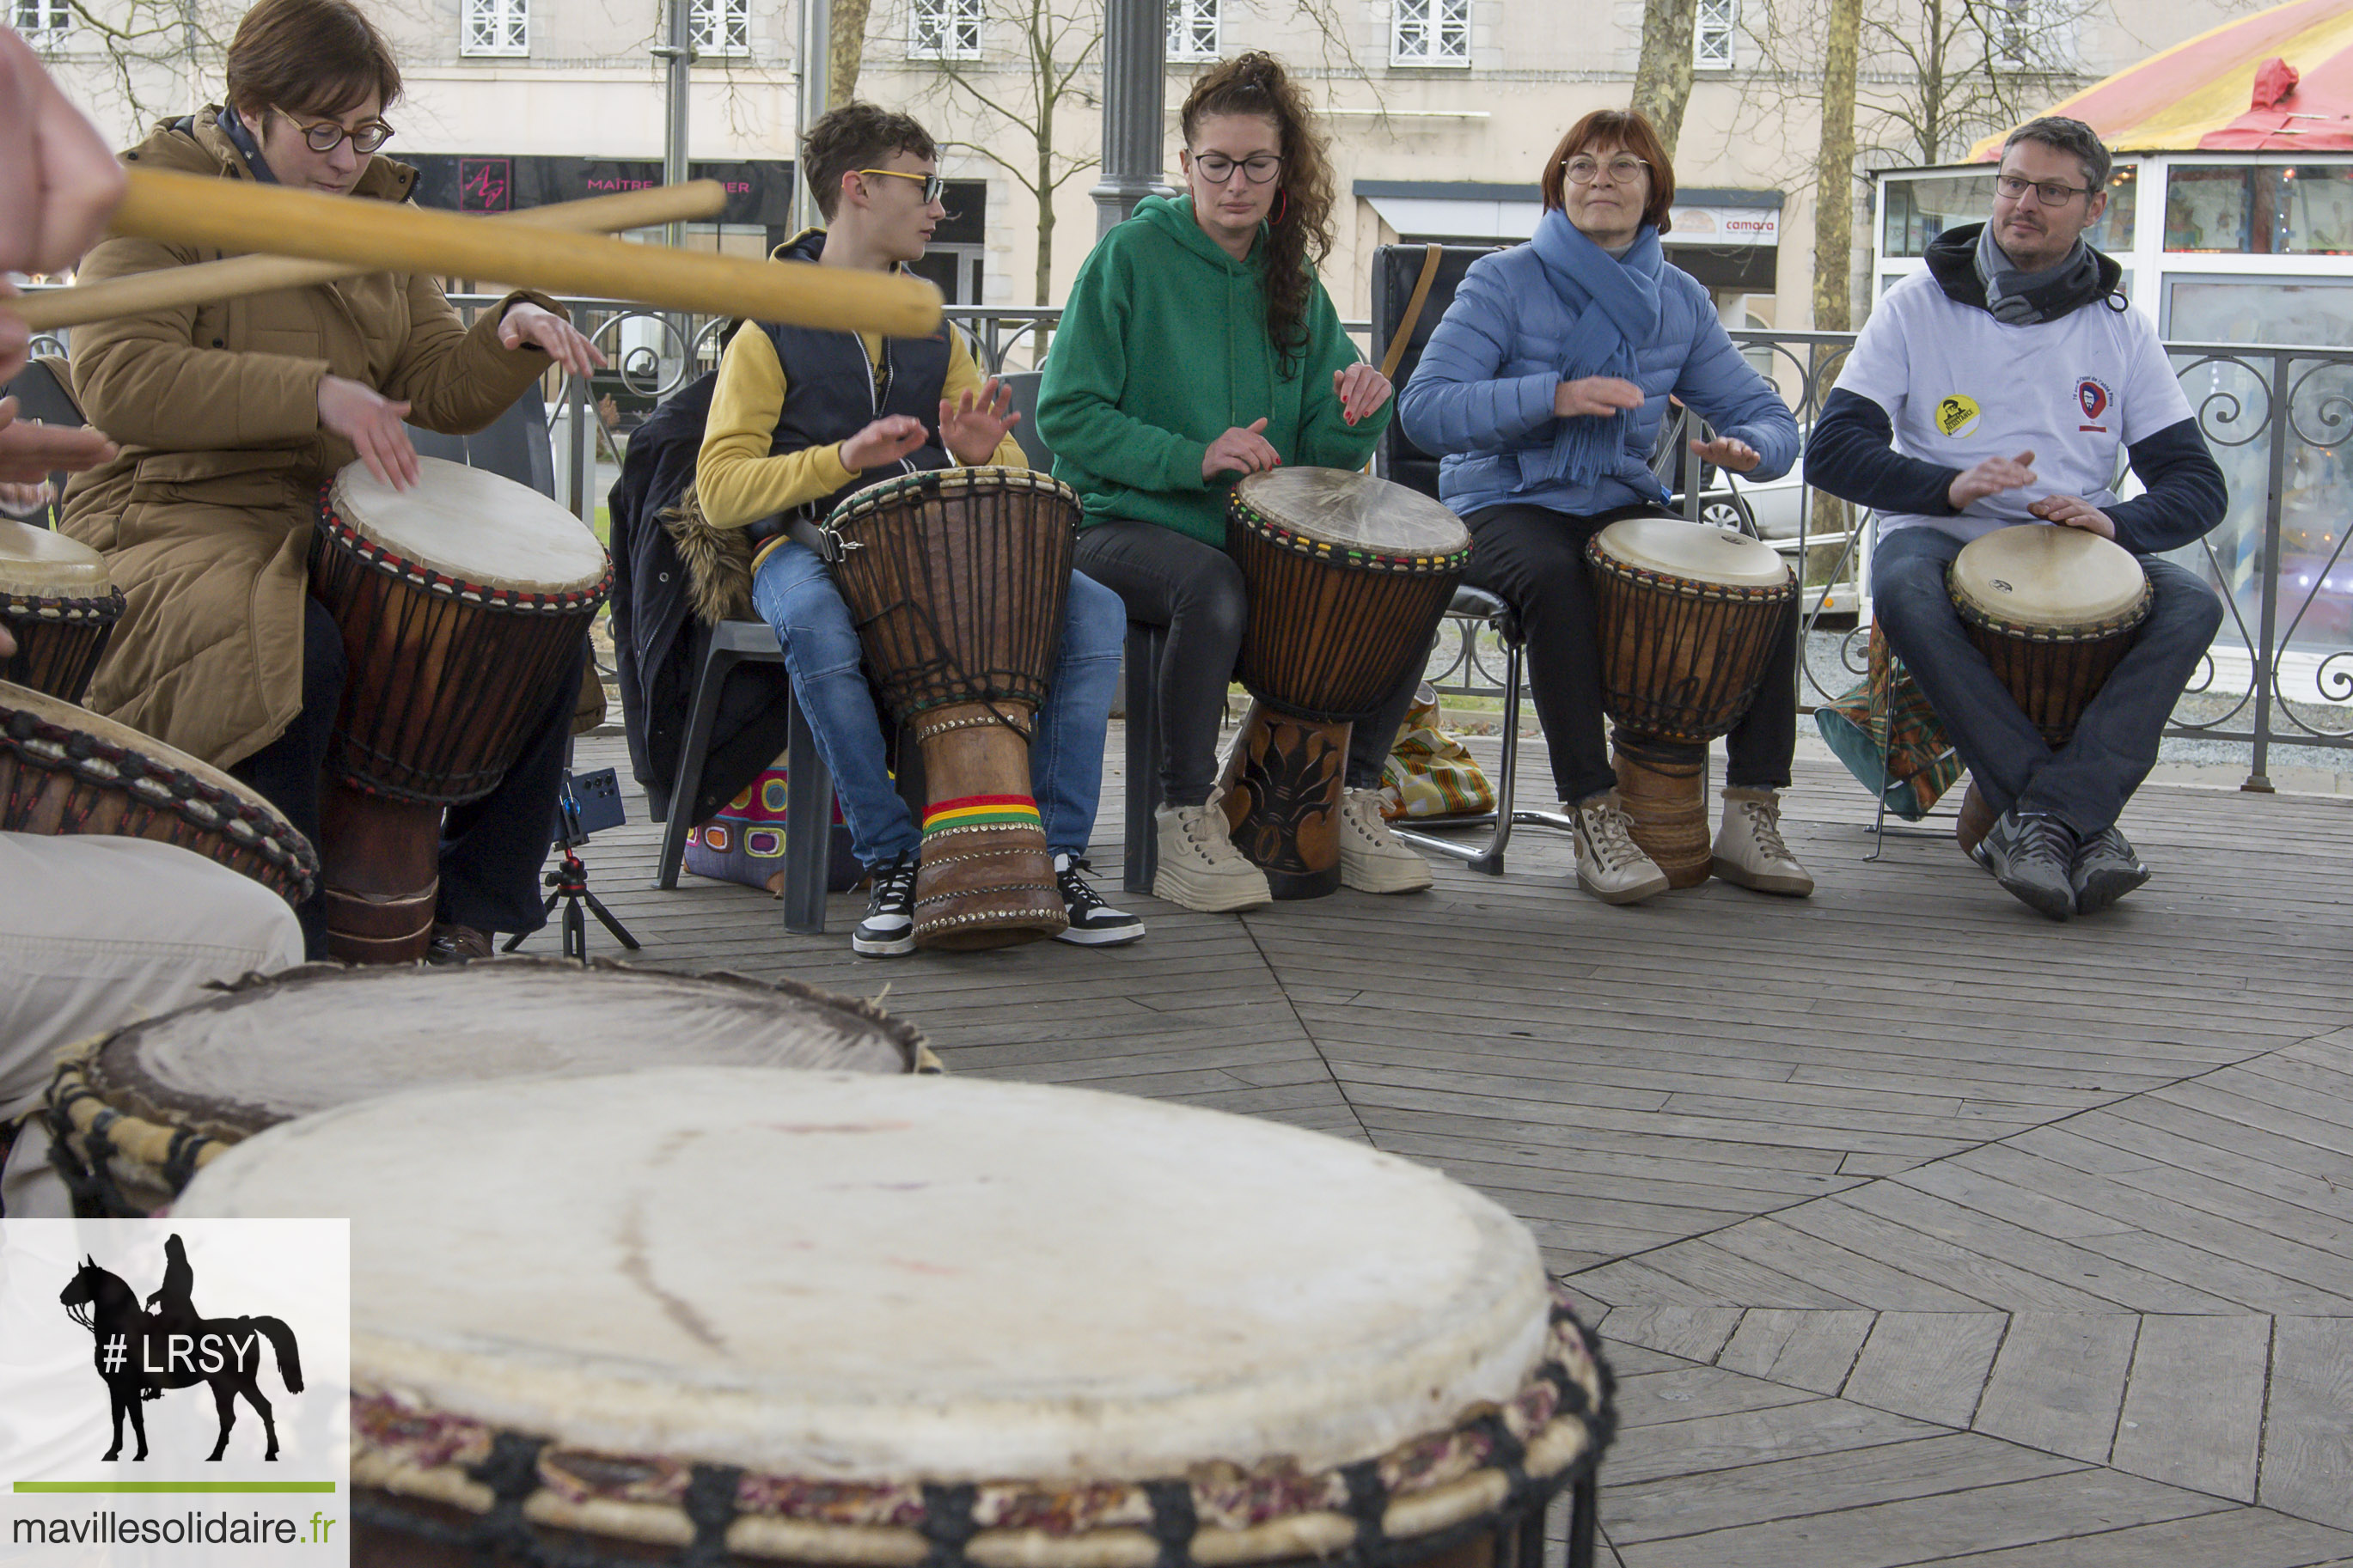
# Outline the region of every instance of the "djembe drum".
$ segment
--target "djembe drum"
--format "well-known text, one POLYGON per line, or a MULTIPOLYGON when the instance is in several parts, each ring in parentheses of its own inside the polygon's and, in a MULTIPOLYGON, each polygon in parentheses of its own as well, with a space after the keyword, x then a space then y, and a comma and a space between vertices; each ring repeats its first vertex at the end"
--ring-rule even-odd
POLYGON ((57 1149, 52 1160, 82 1214, 141 1216, 173 1200, 195 1173, 228 1148, 283 1121, 416 1088, 523 1077, 601 1075, 637 1067, 693 1065, 822 1068, 885 1074, 939 1070, 919 1032, 864 1002, 838 997, 790 980, 769 984, 723 973, 700 977, 542 959, 515 959, 457 969, 356 968, 318 963, 243 982, 216 995, 82 1045, 61 1059, 47 1090, 43 1122, 57 1149))
POLYGON ((1737 533, 1659 515, 1623 519, 1596 532, 1586 549, 1593 583, 1605 711, 1613 719, 1612 759, 1631 837, 1675 888, 1697 886, 1711 875, 1712 857, 1704 795, 1708 742, 1737 723, 1753 701, 1777 638, 1788 638, 1798 590, 1791 572, 1769 545, 1737 533))
POLYGON ((0 620, 18 645, 16 654, 0 659, 0 679, 76 704, 81 700, 126 603, 121 589, 112 584, 105 558, 98 552, 63 534, 0 517, 0 620))
POLYGON ((913 921, 918 947, 984 949, 1052 936, 1068 925, 1029 774, 1029 747, 1061 637, 1080 506, 1075 491, 1041 472, 985 466, 901 476, 861 489, 837 507, 825 526, 839 548, 834 579, 859 627, 865 656, 893 721, 913 728, 922 751, 927 795, 913 921))
POLYGON ((259 794, 203 762, 109 719, 49 696, 0 681, 0 831, 44 835, 91 834, 149 838, 187 848, 259 882, 294 905, 308 898, 318 878, 318 861, 308 841, 259 794))
POLYGON ((700 1068, 425 1090, 285 1124, 224 1152, 188 1185, 175 1217, 350 1216, 355 1560, 387 1568, 507 1563, 777 1562, 942 1568, 1208 1568, 1335 1560, 1376 1568, 1429 1561, 1475 1568, 1539 1568, 1547 1500, 1574 1486, 1570 1561, 1590 1563, 1597 1461, 1614 1427, 1609 1378, 1523 1226, 1489 1199, 1430 1170, 1311 1131, 1163 1102, 1032 1084, 700 1068), (728 1198, 776 1194, 749 1216, 728 1198))
POLYGON ((1324 896, 1340 886, 1338 821, 1353 721, 1366 719, 1424 658, 1469 555, 1472 537, 1454 512, 1415 490, 1363 474, 1300 467, 1251 474, 1236 485, 1228 502, 1229 550, 1240 567, 1250 599, 1239 677, 1256 700, 1233 745, 1223 783, 1223 805, 1235 847, 1263 870, 1277 900, 1324 896))
POLYGON ((2128 651, 2151 606, 2152 592, 2142 566, 2128 551, 2089 531, 2063 526, 2034 523, 2002 528, 1965 544, 1948 570, 1947 587, 1968 634, 2025 714, 2053 750, 2067 744, 2084 708, 2128 651))
POLYGON ((416 486, 397 492, 353 462, 328 489, 310 556, 310 592, 332 612, 343 636, 349 671, 330 750, 321 845, 331 952, 347 961, 401 963, 424 957, 435 916, 442 809, 490 795, 517 758, 536 717, 576 681, 583 638, 613 579, 603 548, 577 518, 529 488, 467 466, 426 457, 416 486))

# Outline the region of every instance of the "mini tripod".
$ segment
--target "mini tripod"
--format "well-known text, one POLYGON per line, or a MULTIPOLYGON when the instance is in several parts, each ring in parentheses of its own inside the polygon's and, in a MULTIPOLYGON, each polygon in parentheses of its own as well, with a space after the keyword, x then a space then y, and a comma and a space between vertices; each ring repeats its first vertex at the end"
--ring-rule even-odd
MULTIPOLYGON (((545 874, 543 881, 553 889, 544 901, 543 911, 553 916, 560 900, 564 905, 561 922, 563 957, 586 963, 585 906, 624 947, 636 952, 642 945, 587 887, 587 869, 576 850, 588 841, 591 830, 584 822, 571 768, 566 767, 557 799, 557 824, 564 852, 557 867, 545 874)), ((513 952, 526 938, 519 932, 504 943, 504 951, 513 952)))

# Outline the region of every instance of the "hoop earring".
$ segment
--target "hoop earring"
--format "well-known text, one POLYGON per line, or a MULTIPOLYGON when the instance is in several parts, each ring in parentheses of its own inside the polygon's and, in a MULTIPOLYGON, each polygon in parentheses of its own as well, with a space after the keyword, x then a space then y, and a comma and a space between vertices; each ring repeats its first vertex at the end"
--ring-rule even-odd
POLYGON ((1287 216, 1289 204, 1287 187, 1279 191, 1278 195, 1279 198, 1277 206, 1270 220, 1270 225, 1280 225, 1287 216))

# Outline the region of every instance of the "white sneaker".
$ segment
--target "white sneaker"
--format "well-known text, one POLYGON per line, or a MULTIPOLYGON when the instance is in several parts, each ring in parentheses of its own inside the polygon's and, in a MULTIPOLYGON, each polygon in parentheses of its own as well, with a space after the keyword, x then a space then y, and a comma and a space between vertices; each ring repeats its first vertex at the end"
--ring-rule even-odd
POLYGON ((1779 830, 1778 796, 1771 791, 1727 788, 1722 792, 1725 806, 1721 827, 1713 846, 1715 876, 1757 891, 1797 897, 1810 895, 1815 882, 1787 847, 1779 830))
POLYGON ((1431 870, 1423 858, 1396 837, 1383 816, 1384 793, 1377 789, 1349 789, 1345 791, 1339 816, 1342 881, 1350 888, 1379 895, 1424 890, 1432 885, 1431 870))
POLYGON ((1635 844, 1615 791, 1591 801, 1567 808, 1575 823, 1577 881, 1588 894, 1609 905, 1641 901, 1668 889, 1669 880, 1660 868, 1635 844))
POLYGON ((1154 812, 1158 851, 1154 896, 1203 912, 1236 911, 1272 902, 1265 874, 1230 842, 1228 822, 1217 798, 1200 806, 1159 805, 1154 812))

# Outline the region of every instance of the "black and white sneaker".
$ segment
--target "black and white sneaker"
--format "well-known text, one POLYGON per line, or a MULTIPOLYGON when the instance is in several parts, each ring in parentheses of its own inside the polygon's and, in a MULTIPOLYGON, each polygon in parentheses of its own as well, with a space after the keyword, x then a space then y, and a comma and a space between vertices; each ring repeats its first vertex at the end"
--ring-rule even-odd
POLYGON ((915 950, 913 914, 918 859, 912 854, 894 860, 882 862, 872 868, 872 889, 866 916, 851 935, 852 952, 863 956, 884 957, 903 955, 915 950))
POLYGON ((1057 934, 1057 940, 1084 945, 1120 945, 1144 937, 1146 928, 1138 916, 1112 908, 1098 895, 1083 877, 1088 862, 1059 853, 1054 859, 1058 886, 1066 906, 1069 926, 1057 934))

